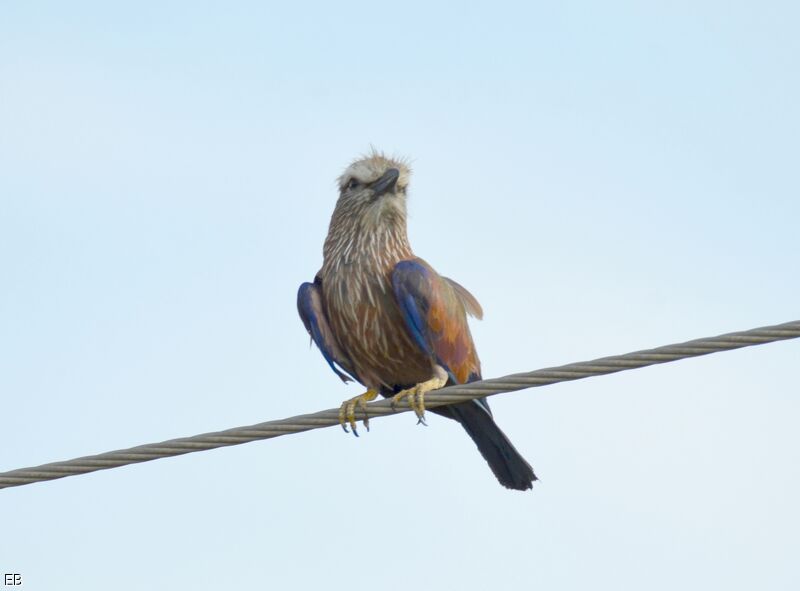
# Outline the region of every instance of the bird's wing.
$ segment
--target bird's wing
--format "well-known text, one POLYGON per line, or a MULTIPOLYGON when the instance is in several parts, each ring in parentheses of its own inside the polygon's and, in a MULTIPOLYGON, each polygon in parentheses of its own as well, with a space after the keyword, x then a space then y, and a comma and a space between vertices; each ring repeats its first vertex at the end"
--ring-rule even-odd
POLYGON ((331 328, 322 302, 322 285, 320 277, 316 277, 314 283, 302 283, 299 289, 297 302, 298 312, 311 338, 320 350, 323 356, 332 369, 345 383, 357 379, 348 356, 342 349, 331 328))
POLYGON ((481 306, 477 299, 465 288, 460 284, 454 280, 447 277, 443 277, 453 288, 456 294, 462 303, 467 313, 471 316, 481 321, 483 317, 483 311, 481 306))
POLYGON ((446 370, 456 384, 480 379, 480 364, 467 322, 466 312, 479 317, 481 312, 478 302, 467 290, 456 283, 440 276, 423 260, 418 258, 397 263, 393 271, 392 280, 394 294, 402 312, 407 329, 418 347, 446 370))

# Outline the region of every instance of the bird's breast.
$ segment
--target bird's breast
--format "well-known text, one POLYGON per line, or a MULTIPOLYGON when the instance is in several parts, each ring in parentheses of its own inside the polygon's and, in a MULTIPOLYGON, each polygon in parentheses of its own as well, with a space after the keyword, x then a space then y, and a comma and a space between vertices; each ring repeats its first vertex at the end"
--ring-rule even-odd
POLYGON ((365 265, 351 264, 341 264, 335 272, 323 274, 322 283, 327 315, 332 329, 344 350, 350 358, 360 381, 369 388, 393 387, 400 385, 412 385, 430 378, 432 374, 432 361, 421 352, 409 335, 403 316, 394 296, 391 281, 391 269, 375 269, 365 265))

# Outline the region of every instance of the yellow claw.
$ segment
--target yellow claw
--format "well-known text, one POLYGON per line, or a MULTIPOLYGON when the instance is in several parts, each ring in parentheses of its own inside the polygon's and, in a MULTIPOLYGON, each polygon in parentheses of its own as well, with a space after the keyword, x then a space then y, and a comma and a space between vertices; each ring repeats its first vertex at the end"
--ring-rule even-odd
POLYGON ((356 419, 355 414, 357 405, 363 411, 364 415, 363 423, 367 431, 369 431, 369 419, 367 413, 367 402, 374 401, 378 394, 377 390, 370 389, 362 394, 347 400, 342 403, 339 410, 339 422, 346 433, 348 432, 347 425, 349 423, 355 436, 358 436, 356 425, 356 419))
POLYGON ((396 409, 396 404, 405 398, 409 406, 415 413, 418 418, 418 424, 427 425, 425 421, 425 409, 424 398, 426 393, 443 387, 447 382, 447 378, 440 376, 436 376, 409 388, 401 391, 392 397, 391 402, 392 409, 396 409))

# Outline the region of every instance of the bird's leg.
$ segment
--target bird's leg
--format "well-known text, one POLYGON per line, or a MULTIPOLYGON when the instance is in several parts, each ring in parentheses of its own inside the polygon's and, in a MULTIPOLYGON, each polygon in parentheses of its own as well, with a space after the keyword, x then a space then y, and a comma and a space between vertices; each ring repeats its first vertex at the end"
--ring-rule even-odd
POLYGON ((448 377, 445 371, 441 368, 437 366, 435 376, 428 380, 420 383, 412 387, 401 391, 392 397, 391 405, 394 410, 397 403, 406 397, 411 410, 412 408, 418 418, 418 424, 426 425, 425 418, 425 410, 424 397, 427 392, 441 388, 447 384, 448 377))
POLYGON ((364 412, 364 418, 363 423, 367 431, 369 431, 369 420, 367 414, 367 402, 374 401, 378 394, 377 390, 369 389, 364 393, 343 402, 339 410, 339 421, 345 432, 348 432, 347 423, 349 423, 355 436, 358 436, 356 425, 355 411, 357 406, 364 412))

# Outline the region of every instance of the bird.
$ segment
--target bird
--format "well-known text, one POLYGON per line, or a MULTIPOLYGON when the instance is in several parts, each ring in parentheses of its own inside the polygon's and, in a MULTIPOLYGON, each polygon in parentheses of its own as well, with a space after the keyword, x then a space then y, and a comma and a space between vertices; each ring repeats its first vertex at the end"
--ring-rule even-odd
MULTIPOLYGON (((296 302, 300 319, 329 366, 346 383, 353 380, 367 388, 365 393, 342 402, 338 416, 343 429, 357 435, 356 408, 364 412, 364 427, 369 430, 367 403, 381 396, 392 399, 392 407, 404 400, 414 410, 419 422, 425 424, 425 394, 447 385, 468 383, 482 379, 480 363, 466 315, 482 320, 483 312, 478 300, 458 282, 438 274, 431 265, 414 254, 407 235, 407 193, 411 171, 407 159, 389 157, 373 148, 371 152, 353 161, 338 179, 339 193, 323 248, 323 264, 312 282, 301 283, 296 302)), ((433 408, 432 412, 460 422, 500 483, 508 489, 529 490, 537 479, 531 467, 496 424, 487 399, 479 399, 433 408)))

